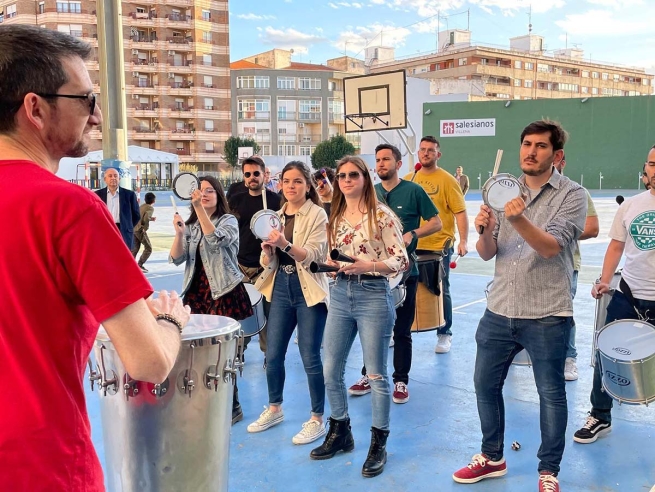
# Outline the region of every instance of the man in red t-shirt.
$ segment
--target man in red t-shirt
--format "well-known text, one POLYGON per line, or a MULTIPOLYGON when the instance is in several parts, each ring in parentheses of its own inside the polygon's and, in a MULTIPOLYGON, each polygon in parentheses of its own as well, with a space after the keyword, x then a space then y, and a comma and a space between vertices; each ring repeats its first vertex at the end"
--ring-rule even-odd
POLYGON ((0 368, 0 490, 64 492, 94 492, 104 490, 102 469, 92 444, 83 388, 84 367, 100 323, 104 326, 129 374, 135 379, 156 383, 165 379, 173 366, 180 344, 180 329, 190 317, 176 294, 161 293, 157 300, 149 301, 152 288, 132 258, 105 205, 91 192, 54 176, 61 158, 86 155, 88 132, 103 122, 84 61, 90 56, 91 48, 80 40, 56 31, 21 25, 0 25, 0 208, 5 214, 5 230, 0 236, 0 368), (167 314, 169 321, 154 316, 167 314))

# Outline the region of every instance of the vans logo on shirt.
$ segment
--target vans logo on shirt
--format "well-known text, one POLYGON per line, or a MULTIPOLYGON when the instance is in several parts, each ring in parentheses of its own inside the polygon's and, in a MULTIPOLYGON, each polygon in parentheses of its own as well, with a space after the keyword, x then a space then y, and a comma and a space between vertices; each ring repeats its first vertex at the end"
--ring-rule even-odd
POLYGON ((655 250, 655 211, 649 211, 641 214, 634 218, 630 225, 629 231, 636 247, 642 251, 655 250))

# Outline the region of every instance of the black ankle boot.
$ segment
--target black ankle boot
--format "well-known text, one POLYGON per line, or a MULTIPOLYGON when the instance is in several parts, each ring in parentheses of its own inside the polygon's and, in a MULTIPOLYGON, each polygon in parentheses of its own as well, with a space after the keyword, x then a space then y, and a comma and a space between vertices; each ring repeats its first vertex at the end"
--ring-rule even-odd
POLYGON ((243 420, 243 412, 238 397, 238 388, 235 381, 234 391, 233 394, 232 417, 232 425, 239 421, 243 420))
POLYGON ((371 442, 368 455, 362 469, 362 475, 365 477, 374 477, 382 473, 387 460, 386 443, 389 431, 382 430, 372 427, 371 430, 372 434, 371 438, 371 442))
POLYGON ((324 443, 310 452, 310 458, 316 460, 330 459, 339 451, 348 452, 354 450, 354 439, 351 430, 349 417, 343 420, 337 420, 329 417, 329 428, 324 443))

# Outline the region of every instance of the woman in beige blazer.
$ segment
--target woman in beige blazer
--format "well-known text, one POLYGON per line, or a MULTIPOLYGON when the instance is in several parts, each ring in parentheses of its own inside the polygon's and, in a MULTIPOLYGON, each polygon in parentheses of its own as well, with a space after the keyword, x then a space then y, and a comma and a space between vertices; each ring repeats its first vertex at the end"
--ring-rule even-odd
POLYGON ((248 426, 248 432, 261 432, 281 422, 284 418, 282 407, 285 376, 285 356, 294 328, 298 325, 298 345, 308 382, 311 405, 311 417, 291 440, 295 444, 304 444, 312 442, 326 434, 322 416, 324 411, 325 393, 323 370, 320 352, 327 312, 328 292, 328 282, 324 273, 312 274, 309 270, 310 263, 324 261, 327 255, 327 217, 312 182, 310 172, 301 161, 292 161, 286 165, 281 174, 283 204, 279 214, 284 227, 283 232, 273 231, 267 240, 262 243, 261 264, 265 269, 254 286, 271 302, 267 328, 267 364, 266 369, 269 397, 269 405, 256 421, 248 426))

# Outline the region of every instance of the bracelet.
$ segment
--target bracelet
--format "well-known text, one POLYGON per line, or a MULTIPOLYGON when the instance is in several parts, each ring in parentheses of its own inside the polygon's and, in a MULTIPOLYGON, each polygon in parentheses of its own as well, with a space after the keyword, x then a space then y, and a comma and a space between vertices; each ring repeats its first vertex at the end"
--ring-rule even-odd
POLYGON ((182 334, 183 328, 182 324, 178 319, 171 315, 169 314, 163 313, 156 316, 156 320, 162 320, 167 321, 175 325, 178 330, 180 334, 182 334))

